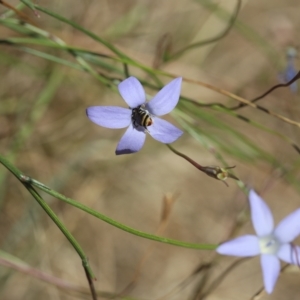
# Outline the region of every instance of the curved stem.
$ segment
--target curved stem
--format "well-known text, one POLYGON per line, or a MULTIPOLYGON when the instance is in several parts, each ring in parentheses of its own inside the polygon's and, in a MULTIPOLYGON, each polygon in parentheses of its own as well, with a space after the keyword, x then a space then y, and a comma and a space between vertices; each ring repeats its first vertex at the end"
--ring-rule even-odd
POLYGON ((93 282, 95 278, 91 269, 88 262, 88 259, 80 245, 70 232, 68 230, 64 224, 62 223, 58 217, 39 194, 34 188, 31 183, 30 177, 23 175, 16 167, 9 163, 5 158, 0 155, 0 162, 10 171, 14 174, 17 178, 25 187, 28 191, 35 199, 40 205, 52 220, 62 232, 71 244, 82 260, 82 264, 85 271, 90 288, 92 294, 93 300, 97 300, 97 297, 93 282))
POLYGON ((57 192, 36 180, 25 175, 8 161, 7 159, 0 155, 0 162, 16 176, 23 184, 35 186, 36 187, 50 195, 54 196, 56 198, 65 202, 86 212, 107 223, 129 233, 148 239, 164 243, 178 246, 192 249, 211 250, 216 249, 217 245, 213 244, 199 244, 184 242, 177 240, 167 238, 158 236, 140 231, 120 223, 90 208, 80 203, 57 192))
POLYGON ((41 183, 31 178, 32 185, 33 185, 42 190, 48 194, 53 196, 73 206, 78 208, 111 225, 129 233, 148 239, 164 243, 178 246, 192 249, 211 250, 216 249, 217 245, 209 244, 199 244, 184 242, 177 240, 167 238, 158 236, 140 231, 118 222, 90 208, 80 203, 57 192, 53 190, 41 183))

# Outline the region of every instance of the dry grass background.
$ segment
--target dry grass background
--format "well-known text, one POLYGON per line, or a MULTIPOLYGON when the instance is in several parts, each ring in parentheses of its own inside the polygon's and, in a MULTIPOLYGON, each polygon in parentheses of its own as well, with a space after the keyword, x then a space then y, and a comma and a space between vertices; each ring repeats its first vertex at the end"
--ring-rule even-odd
MULTIPOLYGON (((91 105, 122 105, 122 99, 87 74, 45 61, 2 45, 0 55, 1 61, 0 117, 1 153, 10 155, 16 146, 15 164, 28 175, 120 222, 145 232, 153 233, 158 229, 165 195, 175 199, 166 229, 161 235, 176 239, 198 243, 218 243, 226 239, 237 218, 242 216, 247 204, 246 199, 232 180, 229 187, 202 174, 157 142, 148 137, 143 149, 138 154, 116 157, 114 151, 123 130, 110 130, 93 125, 85 116, 85 108, 91 105), (30 136, 19 145, 16 141, 18 134, 32 115, 34 109, 39 115, 30 136), (54 87, 51 98, 37 106, 35 101, 51 83, 54 87)), ((54 199, 44 196, 84 249, 98 280, 95 284, 97 289, 115 294, 121 292, 131 280, 139 261, 151 250, 141 269, 136 286, 129 292, 134 299, 194 299, 204 280, 205 272, 198 273, 185 287, 174 290, 184 280, 190 276, 197 266, 213 259, 216 255, 211 251, 197 251, 158 243, 133 236, 54 199)), ((300 26, 299 16, 300 4, 297 0, 244 1, 238 18, 264 37, 280 55, 277 64, 271 62, 263 51, 235 28, 226 37, 214 44, 190 51, 174 62, 165 64, 161 68, 175 74, 207 82, 250 99, 260 94, 276 83, 278 71, 284 67, 286 46, 297 46, 300 26)), ((130 56, 151 66, 159 37, 166 33, 172 36, 174 49, 215 34, 224 28, 225 23, 201 6, 201 1, 184 0, 125 0, 47 1, 39 0, 39 4, 57 12, 112 42, 130 56)), ((17 181, 6 173, 1 190, 0 237, 1 249, 19 258, 31 266, 80 286, 87 286, 80 259, 62 234, 17 181)), ((260 191, 270 206, 277 221, 299 206, 300 198, 295 188, 282 179, 276 177, 276 169, 263 161, 248 162, 224 155, 229 164, 237 165, 236 174, 246 183, 260 191)), ((23 273, 0 266, 0 299, 90 299, 90 297, 63 290, 23 273)), ((240 265, 229 274, 221 285, 205 298, 212 300, 222 299, 227 300, 250 299, 262 285, 259 259, 255 258, 240 265)), ((229 124, 244 132, 255 142, 272 153, 281 162, 288 165, 297 159, 297 153, 281 140, 227 116, 229 124)), ((35 20, 41 27, 58 36, 71 45, 102 52, 108 50, 71 28, 41 13, 41 18, 35 20)), ((290 89, 280 89, 262 101, 264 106, 299 121, 299 96, 291 94, 290 89)), ((261 299, 298 299, 300 295, 300 275, 298 270, 291 268, 281 276, 272 296, 261 295, 261 299)), ((203 165, 217 165, 215 157, 189 136, 185 135, 174 144, 178 150, 188 154, 203 165)), ((243 108, 243 114, 287 135, 300 143, 299 130, 251 108, 243 108)), ((182 94, 207 102, 224 102, 224 97, 206 89, 183 83, 182 94)), ((210 282, 235 259, 222 257, 208 273, 210 282)), ((233 11, 236 1, 225 0, 219 2, 227 11, 233 11)), ((252 232, 251 222, 247 221, 238 233, 252 232)), ((0 28, 1 37, 16 35, 10 29, 0 28)), ((131 68, 132 74, 139 74, 138 70, 131 68)), ((34 17, 30 10, 24 11, 34 17)))

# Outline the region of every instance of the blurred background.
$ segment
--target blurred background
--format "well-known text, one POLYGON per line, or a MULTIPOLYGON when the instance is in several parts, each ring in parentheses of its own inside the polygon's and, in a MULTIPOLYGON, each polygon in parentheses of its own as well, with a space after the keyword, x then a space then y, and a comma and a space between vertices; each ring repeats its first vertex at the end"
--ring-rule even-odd
MULTIPOLYGON (((118 57, 112 51, 73 26, 39 10, 34 11, 18 1, 6 0, 8 4, 18 8, 24 15, 8 13, 8 8, 0 4, 0 153, 25 173, 56 190, 122 223, 139 230, 187 242, 217 244, 234 235, 253 233, 246 197, 235 180, 228 180, 229 188, 223 183, 207 176, 173 153, 164 145, 148 137, 142 150, 137 154, 116 156, 114 150, 124 131, 102 128, 89 121, 84 110, 91 105, 125 105, 120 95, 88 72, 83 71, 72 53, 62 47, 54 47, 46 42, 59 37, 66 45, 87 50, 79 55, 113 85, 126 78, 123 66, 118 60, 92 55, 88 51, 118 57), (43 37, 25 26, 26 22, 48 34, 43 37)), ((150 0, 86 0, 40 1, 33 2, 79 25, 103 39, 139 63, 149 67, 165 84, 173 78, 158 75, 158 69, 174 75, 206 83, 250 100, 262 94, 276 84, 289 80, 285 72, 287 67, 296 74, 299 67, 298 55, 300 22, 299 18, 300 4, 297 0, 242 1, 150 0), (185 48, 200 41, 208 41, 212 41, 181 52, 185 48), (234 24, 230 28, 230 20, 239 6, 239 12, 234 24), (292 47, 293 57, 287 55, 292 47)), ((69 205, 42 193, 45 199, 82 246, 97 278, 95 285, 101 299, 239 299, 250 299, 263 287, 259 258, 247 260, 226 271, 238 259, 217 256, 214 251, 192 250, 151 241, 124 232, 69 205), (221 282, 216 281, 225 272, 221 282)), ((300 145, 299 128, 254 108, 246 107, 235 110, 223 110, 217 105, 198 107, 181 99, 176 111, 167 119, 186 132, 172 146, 204 166, 235 166, 235 174, 248 186, 256 189, 271 207, 276 222, 300 206, 299 154, 290 144, 300 145)), ((28 192, 5 168, 0 167, 0 299, 91 299, 81 260, 67 240, 28 192), (13 265, 5 265, 4 261, 11 261, 13 265)), ((296 86, 277 89, 258 103, 278 114, 299 122, 299 94, 296 86)), ((288 267, 281 275, 272 296, 260 294, 259 299, 298 299, 300 294, 300 274, 297 267, 288 267)), ((218 103, 234 109, 240 102, 187 80, 182 84, 182 96, 207 104, 218 103)), ((129 72, 143 81, 148 95, 154 95, 159 88, 150 73, 129 64, 129 72)))

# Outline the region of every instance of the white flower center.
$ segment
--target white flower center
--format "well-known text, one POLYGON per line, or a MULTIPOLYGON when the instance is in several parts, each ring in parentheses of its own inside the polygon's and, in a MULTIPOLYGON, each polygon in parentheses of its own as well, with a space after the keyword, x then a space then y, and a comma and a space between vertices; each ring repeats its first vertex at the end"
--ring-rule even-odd
POLYGON ((271 254, 273 255, 277 253, 279 249, 281 244, 276 237, 272 234, 269 235, 261 237, 259 237, 259 242, 260 250, 261 254, 271 254))

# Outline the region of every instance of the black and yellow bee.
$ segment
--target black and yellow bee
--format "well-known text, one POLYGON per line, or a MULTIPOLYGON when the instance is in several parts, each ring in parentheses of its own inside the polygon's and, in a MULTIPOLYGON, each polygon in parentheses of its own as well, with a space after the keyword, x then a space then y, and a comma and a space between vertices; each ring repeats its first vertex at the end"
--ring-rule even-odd
POLYGON ((147 131, 147 127, 152 125, 153 123, 153 121, 149 112, 145 107, 141 105, 136 108, 132 109, 132 113, 131 117, 133 122, 133 125, 136 127, 141 126, 145 128, 147 131))

